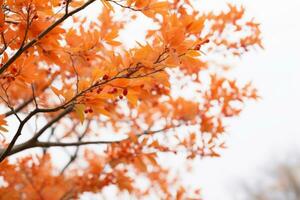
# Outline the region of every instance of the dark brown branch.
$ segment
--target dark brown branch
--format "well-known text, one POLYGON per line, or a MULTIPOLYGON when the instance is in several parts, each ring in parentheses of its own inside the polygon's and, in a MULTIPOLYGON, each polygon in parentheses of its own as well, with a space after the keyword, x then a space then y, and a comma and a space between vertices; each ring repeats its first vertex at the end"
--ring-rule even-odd
MULTIPOLYGON (((3 152, 0 157, 0 162, 1 162, 8 156, 17 152, 21 151, 25 149, 29 146, 35 145, 37 138, 41 135, 50 127, 55 123, 58 121, 67 114, 71 112, 73 108, 73 106, 70 106, 67 108, 57 116, 45 125, 33 138, 26 142, 22 144, 18 145, 14 148, 13 148, 16 141, 21 134, 24 126, 31 118, 31 117, 40 112, 50 110, 48 109, 36 109, 29 114, 20 124, 18 129, 12 140, 4 151, 0 151, 1 152, 3 152)), ((51 110, 54 112, 55 109, 51 110)))
POLYGON ((68 114, 73 110, 73 106, 70 106, 67 108, 53 119, 49 122, 41 129, 37 132, 31 140, 36 140, 49 128, 55 123, 61 119, 63 117, 68 114))
MULTIPOLYGON (((81 146, 76 146, 76 149, 72 156, 71 156, 69 161, 62 169, 60 173, 62 175, 65 171, 76 159, 77 158, 80 147, 81 146)), ((78 142, 82 142, 81 141, 88 132, 88 131, 90 127, 90 122, 89 120, 84 131, 78 138, 78 142)))
POLYGON ((0 95, 0 99, 4 102, 5 102, 5 103, 10 110, 10 112, 16 116, 20 123, 21 121, 21 120, 17 113, 15 112, 14 108, 10 105, 8 96, 6 92, 6 90, 4 93, 6 97, 7 95, 7 100, 5 100, 5 98, 1 96, 0 95))
POLYGON ((118 140, 114 141, 88 141, 74 142, 70 142, 66 143, 62 142, 37 142, 34 147, 48 147, 46 148, 53 147, 62 147, 79 146, 85 145, 100 144, 106 144, 119 143, 123 140, 118 141, 118 140))
MULTIPOLYGON (((14 108, 14 113, 12 110, 7 112, 3 115, 5 115, 5 117, 7 117, 15 113, 18 113, 19 112, 26 107, 33 101, 34 101, 34 96, 32 97, 26 101, 24 102, 15 109, 14 108)), ((56 77, 55 75, 54 77, 53 77, 50 79, 48 84, 41 89, 41 93, 42 92, 48 88, 49 87, 56 77)))
POLYGON ((66 0, 65 14, 68 14, 69 12, 69 5, 71 1, 72 0, 66 0))
POLYGON ((31 84, 32 94, 33 101, 35 105, 36 108, 38 108, 38 104, 36 98, 34 84, 31 84))
MULTIPOLYGON (((52 127, 49 135, 47 141, 50 141, 52 136, 53 136, 55 131, 56 127, 52 127)), ((47 151, 47 148, 43 148, 43 155, 45 155, 47 151)))
POLYGON ((13 110, 15 111, 10 111, 4 114, 5 116, 6 117, 7 117, 11 115, 15 113, 13 112, 17 113, 23 109, 33 101, 33 98, 31 98, 29 99, 22 104, 20 106, 15 109, 13 110))
POLYGON ((123 8, 128 9, 135 11, 140 11, 140 12, 144 10, 146 10, 146 8, 144 9, 139 9, 129 6, 128 6, 121 4, 118 2, 114 0, 105 0, 111 2, 123 8))
POLYGON ((17 131, 12 140, 9 144, 8 146, 1 155, 0 158, 0 162, 1 162, 7 157, 14 146, 14 145, 16 142, 19 136, 21 135, 23 127, 24 127, 27 122, 28 121, 30 120, 32 116, 34 116, 37 112, 38 114, 37 110, 32 111, 24 120, 23 119, 19 126, 17 131))
MULTIPOLYGON (((114 140, 102 141, 104 140, 98 141, 91 141, 63 142, 43 142, 35 140, 30 140, 24 143, 17 145, 10 151, 8 155, 12 155, 27 149, 38 147, 48 148, 51 147, 72 147, 88 145, 111 144, 115 143, 119 143, 132 139, 129 137, 119 140, 114 140)), ((139 134, 136 135, 136 137, 139 137, 147 135, 151 135, 165 131, 176 128, 180 127, 182 124, 166 127, 165 128, 153 131, 144 131, 139 134)))
MULTIPOLYGON (((130 137, 127 138, 119 140, 97 141, 81 141, 65 143, 61 142, 37 142, 36 144, 37 146, 35 147, 61 147, 78 146, 87 145, 100 144, 104 144, 121 143, 122 142, 130 139, 130 137)), ((143 131, 142 133, 135 135, 138 137, 145 135, 151 135, 172 129, 179 127, 181 124, 179 125, 168 127, 154 131, 143 131)))
POLYGON ((74 11, 69 12, 64 15, 50 26, 48 28, 38 35, 38 36, 22 47, 0 68, 0 74, 2 74, 14 61, 28 49, 34 45, 40 40, 45 37, 48 33, 63 22, 68 18, 71 16, 84 9, 89 5, 95 1, 97 0, 90 0, 84 4, 76 9, 72 10, 74 11))

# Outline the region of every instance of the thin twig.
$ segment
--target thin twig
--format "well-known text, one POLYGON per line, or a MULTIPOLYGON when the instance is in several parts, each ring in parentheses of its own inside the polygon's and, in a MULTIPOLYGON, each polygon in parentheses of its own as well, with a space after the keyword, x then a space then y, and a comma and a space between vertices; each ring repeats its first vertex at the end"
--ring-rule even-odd
POLYGON ((0 68, 0 74, 2 74, 14 61, 28 49, 34 45, 40 40, 46 36, 49 32, 59 25, 68 18, 73 15, 87 7, 89 5, 96 1, 97 0, 90 0, 84 4, 76 9, 64 15, 50 26, 45 30, 41 33, 35 38, 21 48, 0 68))
MULTIPOLYGON (((65 171, 76 159, 77 158, 80 147, 81 146, 76 146, 76 149, 74 153, 70 158, 69 162, 63 167, 60 173, 62 175, 65 171)), ((89 120, 84 131, 78 138, 78 141, 79 143, 88 132, 90 126, 90 122, 89 120)))

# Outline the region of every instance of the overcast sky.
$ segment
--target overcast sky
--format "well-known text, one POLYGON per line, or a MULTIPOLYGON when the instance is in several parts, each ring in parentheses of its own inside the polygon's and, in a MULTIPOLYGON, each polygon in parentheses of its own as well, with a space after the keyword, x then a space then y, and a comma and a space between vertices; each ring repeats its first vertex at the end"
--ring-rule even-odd
MULTIPOLYGON (((248 180, 258 176, 264 170, 275 160, 282 160, 291 151, 300 151, 300 132, 299 128, 300 122, 300 47, 300 0, 288 0, 284 1, 280 0, 232 0, 231 2, 242 4, 246 7, 247 14, 251 16, 255 16, 255 19, 260 22, 263 34, 263 40, 265 47, 264 51, 255 51, 243 57, 235 71, 239 79, 248 80, 252 80, 262 98, 259 102, 249 103, 241 116, 230 124, 230 135, 228 139, 228 149, 222 152, 222 157, 217 159, 205 159, 196 164, 198 174, 194 176, 197 182, 202 185, 202 191, 206 200, 227 200, 238 199, 236 189, 240 180, 248 180)), ((208 3, 211 8, 218 8, 224 6, 227 1, 223 0, 210 0, 208 1, 200 1, 204 4, 208 3)))

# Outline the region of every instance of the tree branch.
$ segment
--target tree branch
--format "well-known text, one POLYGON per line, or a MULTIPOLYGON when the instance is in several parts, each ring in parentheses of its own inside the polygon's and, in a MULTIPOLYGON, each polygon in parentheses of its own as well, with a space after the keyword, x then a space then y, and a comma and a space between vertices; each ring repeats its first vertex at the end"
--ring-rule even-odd
MULTIPOLYGON (((30 98, 17 107, 17 108, 7 112, 4 114, 6 118, 7 117, 11 115, 19 112, 26 107, 34 100, 34 96, 30 98)), ((41 93, 45 91, 51 84, 55 79, 57 76, 57 74, 52 77, 51 78, 46 85, 46 86, 43 87, 40 91, 41 93)))
MULTIPOLYGON (((62 175, 69 166, 75 161, 77 157, 79 152, 80 146, 77 146, 75 152, 74 151, 73 155, 71 155, 69 162, 63 167, 60 173, 62 175)), ((84 131, 79 137, 78 135, 78 142, 82 142, 81 141, 88 132, 90 127, 90 122, 92 121, 88 121, 88 122, 84 131)))
MULTIPOLYGON (((37 147, 49 148, 50 147, 66 147, 90 145, 103 144, 107 144, 120 143, 130 139, 130 137, 129 137, 119 140, 112 140, 102 141, 104 140, 98 141, 87 141, 67 142, 43 142, 31 139, 26 142, 23 143, 15 146, 7 155, 7 156, 12 155, 24 150, 37 147)), ((152 131, 144 131, 136 135, 136 137, 140 137, 146 135, 151 135, 165 131, 176 128, 180 127, 182 124, 178 124, 180 125, 171 126, 163 128, 158 130, 152 131)))
POLYGON ((73 106, 70 106, 67 108, 53 119, 49 122, 41 129, 39 130, 37 134, 35 134, 33 138, 30 140, 36 140, 49 128, 55 123, 61 119, 63 117, 68 114, 73 110, 73 106))
POLYGON ((21 135, 22 131, 23 128, 27 121, 29 121, 31 117, 38 113, 42 109, 36 109, 29 114, 20 124, 18 129, 12 140, 4 151, 0 151, 0 153, 3 152, 0 157, 0 162, 1 162, 8 156, 18 152, 26 149, 29 147, 34 147, 35 143, 36 145, 36 140, 50 127, 55 123, 58 121, 67 114, 71 112, 73 110, 73 106, 70 106, 67 108, 57 116, 45 125, 33 138, 26 142, 22 144, 18 145, 14 148, 13 148, 15 143, 16 143, 17 138, 21 135))
POLYGON ((28 43, 22 47, 0 68, 0 74, 2 74, 14 61, 28 49, 33 46, 40 40, 44 37, 52 30, 64 21, 71 16, 84 9, 89 5, 95 1, 97 0, 90 0, 84 4, 76 9, 72 10, 74 11, 69 12, 64 15, 50 26, 45 30, 41 33, 35 38, 28 43))
POLYGON ((17 113, 27 106, 28 105, 33 101, 33 98, 31 98, 29 99, 22 104, 13 111, 6 112, 4 115, 6 116, 4 117, 7 117, 15 113, 17 113))
POLYGON ((111 2, 123 8, 128 9, 135 11, 139 11, 140 12, 147 9, 147 8, 142 9, 138 9, 133 7, 124 5, 114 0, 105 0, 111 2))
POLYGON ((14 146, 14 145, 18 138, 21 134, 22 130, 24 126, 31 118, 33 116, 37 113, 37 110, 32 111, 24 120, 23 119, 19 126, 17 131, 12 140, 9 144, 8 146, 1 155, 0 158, 0 163, 7 157, 14 146))
POLYGON ((119 143, 123 141, 124 140, 118 140, 114 141, 88 141, 72 142, 67 143, 61 142, 37 142, 35 146, 36 147, 62 147, 79 146, 85 145, 100 144, 106 144, 119 143))

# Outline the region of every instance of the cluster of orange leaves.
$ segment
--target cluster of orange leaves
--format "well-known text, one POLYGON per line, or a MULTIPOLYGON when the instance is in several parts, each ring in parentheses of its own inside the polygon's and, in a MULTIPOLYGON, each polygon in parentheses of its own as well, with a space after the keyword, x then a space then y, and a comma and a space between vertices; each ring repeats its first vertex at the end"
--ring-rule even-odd
MULTIPOLYGON (((61 110, 72 107, 73 111, 54 124, 48 143, 57 139, 59 142, 89 140, 114 136, 125 139, 115 142, 105 142, 105 148, 96 152, 88 147, 66 172, 59 174, 57 166, 53 166, 48 152, 41 156, 22 157, 13 163, 6 159, 0 165, 0 177, 4 178, 5 185, 0 187, 0 199, 65 199, 76 198, 84 192, 101 192, 106 187, 116 185, 120 192, 127 191, 132 195, 139 197, 156 195, 164 199, 187 199, 189 195, 199 197, 199 190, 192 191, 180 184, 178 179, 169 177, 170 170, 157 160, 159 155, 165 153, 182 153, 191 159, 200 156, 219 156, 218 151, 225 146, 222 136, 225 132, 224 120, 238 115, 246 99, 257 99, 256 91, 250 84, 242 85, 236 81, 226 78, 226 72, 220 68, 212 73, 214 61, 206 59, 206 55, 240 56, 252 47, 262 47, 258 23, 244 19, 244 9, 229 5, 229 10, 217 14, 213 12, 201 13, 195 9, 191 0, 129 0, 123 1, 103 0, 99 2, 91 0, 47 0, 2 0, 0 14, 1 55, 0 76, 0 104, 8 111, 19 110, 12 117, 28 115, 35 107, 46 109, 58 108, 54 111, 40 113, 35 116, 51 122, 61 110), (126 30, 127 25, 139 18, 150 18, 155 28, 146 30, 145 41, 139 41, 134 47, 128 48, 119 39, 119 35, 126 30), (67 14, 89 2, 93 3, 89 6, 103 8, 96 19, 90 19, 88 15, 74 16, 66 19, 44 34, 46 30, 67 14), (174 84, 184 82, 184 78, 189 78, 189 83, 197 87, 196 91, 189 89, 198 97, 194 99, 186 99, 183 89, 177 98, 173 93, 174 87, 170 80, 176 80, 174 84), (36 41, 31 47, 20 53, 17 59, 2 71, 11 58, 32 41, 36 41), (77 136, 84 125, 88 128, 79 140, 77 136), (146 187, 140 187, 135 180, 141 180, 145 182, 146 187), (85 167, 78 167, 75 163, 87 162, 85 167), (207 81, 202 80, 201 76, 208 76, 207 81), (17 108, 29 101, 21 110, 17 108), (116 16, 125 16, 117 21, 116 16), (228 33, 235 37, 227 38, 228 33), (90 122, 95 126, 88 126, 90 122)), ((6 121, 7 114, 0 115, 0 133, 10 134, 6 121)), ((4 139, 2 148, 10 142, 4 139)), ((36 133, 27 133, 29 138, 36 133)))

